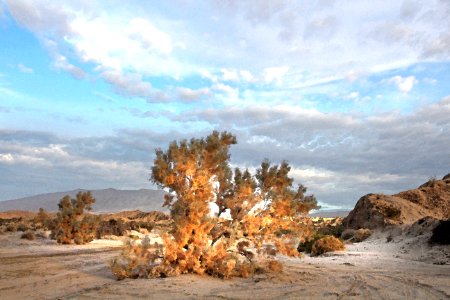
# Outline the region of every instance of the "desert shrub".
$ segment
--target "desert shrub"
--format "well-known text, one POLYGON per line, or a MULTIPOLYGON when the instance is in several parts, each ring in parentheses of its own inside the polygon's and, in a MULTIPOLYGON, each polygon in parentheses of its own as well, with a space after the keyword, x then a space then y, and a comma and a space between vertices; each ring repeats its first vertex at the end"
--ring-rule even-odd
POLYGON ((51 224, 51 219, 47 213, 43 208, 39 208, 39 210, 37 214, 33 220, 33 222, 36 228, 47 229, 49 229, 49 225, 51 224))
POLYGON ((52 237, 56 239, 58 243, 67 244, 86 244, 94 239, 99 220, 98 216, 88 215, 84 215, 84 209, 91 210, 91 206, 95 201, 90 192, 79 192, 74 200, 69 198, 71 197, 67 195, 61 199, 58 205, 59 209, 52 232, 52 237))
POLYGON ((127 226, 129 230, 134 230, 139 231, 140 228, 144 228, 148 230, 149 231, 151 231, 154 227, 155 226, 153 222, 139 221, 131 221, 129 222, 128 222, 127 226))
POLYGON ((347 229, 343 231, 341 235, 341 239, 346 240, 350 240, 354 242, 361 242, 367 239, 372 233, 370 229, 361 228, 357 230, 351 229, 347 229))
POLYGON ((97 238, 100 238, 106 235, 108 235, 123 236, 128 228, 127 227, 124 221, 120 219, 111 219, 107 221, 101 221, 98 226, 96 230, 96 234, 97 238))
POLYGON ((236 138, 227 132, 219 133, 215 131, 205 139, 194 139, 171 143, 167 152, 157 149, 152 172, 152 181, 169 192, 165 197, 165 205, 170 208, 173 225, 172 234, 164 236, 164 246, 163 255, 148 255, 149 247, 145 246, 143 250, 130 250, 112 263, 112 269, 118 278, 135 276, 160 277, 170 276, 186 273, 207 274, 223 278, 234 276, 248 277, 254 273, 258 266, 256 257, 263 257, 272 253, 280 253, 293 256, 299 255, 296 247, 299 240, 310 235, 311 231, 303 222, 304 216, 312 209, 317 207, 316 199, 312 196, 305 196, 306 188, 300 184, 295 190, 292 179, 288 175, 290 167, 286 161, 278 165, 272 165, 266 159, 252 176, 249 170, 231 169, 229 162, 229 147, 236 143, 236 138), (136 259, 136 253, 142 254, 144 259, 136 259), (210 207, 215 207, 216 211, 212 213, 210 207), (152 259, 162 260, 157 262, 152 259))
POLYGON ((333 236, 326 236, 321 238, 314 242, 312 246, 311 253, 313 255, 320 255, 329 252, 343 250, 345 249, 345 247, 341 240, 333 236))
POLYGON ((300 252, 311 253, 313 244, 318 240, 326 236, 320 233, 316 232, 315 234, 307 238, 303 241, 297 246, 297 251, 300 252))
POLYGON ((36 239, 36 237, 33 231, 27 230, 29 231, 25 231, 21 236, 21 239, 34 240, 36 239))
POLYGON ((353 241, 356 242, 361 242, 365 240, 369 237, 370 237, 372 233, 370 229, 362 228, 360 228, 354 232, 354 237, 353 241))
POLYGON ((17 224, 21 222, 24 219, 21 217, 17 218, 13 217, 15 218, 0 218, 0 225, 7 225, 11 223, 17 223, 17 224))
POLYGON ((6 225, 6 231, 11 232, 16 232, 18 229, 18 224, 14 223, 10 223, 6 225))
POLYGON ((436 226, 433 230, 433 232, 429 242, 433 244, 450 245, 450 219, 446 220, 444 220, 440 221, 439 225, 436 226))
POLYGON ((30 226, 27 224, 22 222, 18 224, 17 227, 16 231, 20 231, 24 232, 30 229, 30 226))
POLYGON ((283 267, 282 263, 276 260, 269 260, 267 263, 267 269, 272 272, 279 273, 283 271, 283 267))
POLYGON ((343 227, 342 223, 336 225, 326 224, 317 228, 318 233, 319 233, 323 235, 332 235, 336 237, 340 237, 342 234, 344 230, 344 225, 343 227))

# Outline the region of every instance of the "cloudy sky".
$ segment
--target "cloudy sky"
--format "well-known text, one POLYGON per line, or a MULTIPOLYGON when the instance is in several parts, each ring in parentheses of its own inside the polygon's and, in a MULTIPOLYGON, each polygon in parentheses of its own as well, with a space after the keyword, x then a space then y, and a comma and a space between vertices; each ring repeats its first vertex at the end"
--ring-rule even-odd
POLYGON ((325 208, 350 208, 365 193, 393 193, 416 186, 434 176, 441 177, 450 171, 450 0, 360 1, 219 0, 215 1, 102 1, 0 0, 0 200, 78 188, 92 189, 113 187, 123 189, 154 188, 148 180, 155 147, 166 148, 170 140, 206 136, 214 129, 230 131, 238 136, 238 144, 232 148, 232 166, 255 168, 266 157, 276 164, 285 159, 292 165, 292 175, 298 183, 304 183, 325 208))

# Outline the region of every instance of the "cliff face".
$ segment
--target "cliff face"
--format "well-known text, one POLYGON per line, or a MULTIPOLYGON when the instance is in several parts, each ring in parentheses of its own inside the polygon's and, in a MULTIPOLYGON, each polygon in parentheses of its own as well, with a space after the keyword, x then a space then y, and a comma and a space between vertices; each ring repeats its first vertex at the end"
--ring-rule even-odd
POLYGON ((355 207, 343 221, 344 226, 348 228, 368 228, 372 229, 381 228, 391 224, 411 224, 424 217, 429 216, 438 219, 446 219, 450 218, 450 173, 439 180, 433 179, 414 189, 398 193, 394 195, 372 194, 366 195, 359 199, 355 207))

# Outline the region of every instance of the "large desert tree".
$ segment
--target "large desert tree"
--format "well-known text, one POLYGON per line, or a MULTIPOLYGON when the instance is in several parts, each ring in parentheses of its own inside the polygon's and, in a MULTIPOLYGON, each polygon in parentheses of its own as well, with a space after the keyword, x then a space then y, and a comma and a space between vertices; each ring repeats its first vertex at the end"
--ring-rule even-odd
MULTIPOLYGON (((301 218, 310 210, 318 207, 314 196, 305 196, 306 188, 301 185, 293 188, 293 179, 288 176, 290 167, 286 161, 278 165, 272 165, 266 159, 252 176, 249 170, 234 169, 230 168, 230 147, 237 143, 235 136, 227 132, 214 132, 205 138, 195 138, 171 143, 166 151, 157 148, 151 175, 152 181, 167 191, 165 203, 170 209, 174 224, 172 232, 164 237, 164 249, 159 263, 149 264, 143 275, 141 267, 139 276, 155 277, 176 275, 182 273, 210 274, 221 277, 240 276, 249 276, 255 269, 259 261, 277 253, 289 255, 298 255, 296 248, 299 241, 311 234, 301 218)), ((146 256, 153 259, 159 256, 146 256)))

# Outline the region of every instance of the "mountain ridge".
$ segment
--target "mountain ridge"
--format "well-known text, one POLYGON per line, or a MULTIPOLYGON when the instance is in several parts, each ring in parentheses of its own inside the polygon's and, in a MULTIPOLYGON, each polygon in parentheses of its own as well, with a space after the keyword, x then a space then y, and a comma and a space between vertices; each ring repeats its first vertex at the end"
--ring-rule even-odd
MULTIPOLYGON (((117 212, 126 210, 135 209, 145 211, 168 211, 161 206, 164 202, 164 196, 165 192, 161 190, 146 189, 132 190, 122 190, 111 188, 106 189, 90 190, 96 200, 92 207, 92 212, 103 213, 117 212)), ((42 194, 10 200, 0 201, 0 211, 17 210, 36 211, 41 207, 48 211, 57 211, 60 199, 67 195, 74 198, 78 192, 88 190, 79 188, 74 190, 42 194)))

